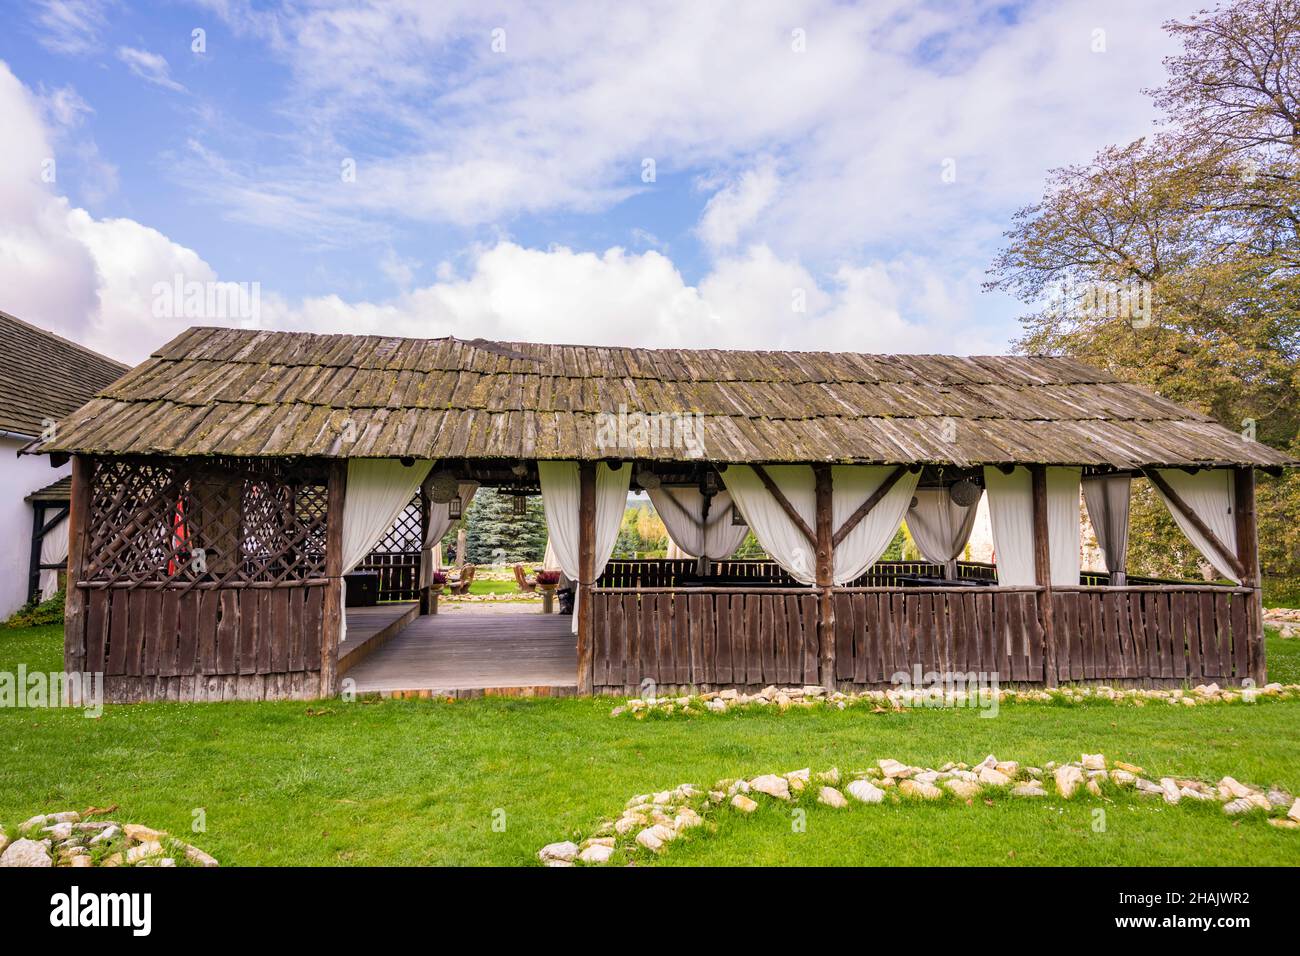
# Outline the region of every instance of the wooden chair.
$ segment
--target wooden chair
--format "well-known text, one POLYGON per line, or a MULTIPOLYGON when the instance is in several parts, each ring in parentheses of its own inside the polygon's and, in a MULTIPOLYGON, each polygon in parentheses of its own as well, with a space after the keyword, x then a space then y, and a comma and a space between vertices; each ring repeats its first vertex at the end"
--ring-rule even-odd
POLYGON ((453 581, 449 581, 449 589, 451 594, 467 594, 475 575, 476 566, 472 564, 466 564, 461 571, 459 577, 453 581))
POLYGON ((516 583, 522 593, 533 593, 536 589, 537 585, 535 577, 529 578, 522 564, 516 563, 513 567, 516 583))

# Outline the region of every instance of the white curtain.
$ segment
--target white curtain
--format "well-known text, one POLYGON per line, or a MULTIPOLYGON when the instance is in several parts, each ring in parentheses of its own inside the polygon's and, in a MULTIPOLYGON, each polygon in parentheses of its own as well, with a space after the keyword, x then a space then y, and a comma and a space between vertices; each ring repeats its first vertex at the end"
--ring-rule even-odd
MULTIPOLYGON (((392 525, 396 518, 411 501, 430 469, 433 462, 421 460, 408 467, 394 459, 351 459, 349 463, 342 524, 343 573, 347 574, 361 562, 392 525)), ((346 640, 346 612, 340 616, 340 643, 346 640)), ((344 603, 346 599, 346 589, 344 585, 344 603)))
POLYGON ((960 505, 953 501, 947 487, 918 489, 915 493, 916 505, 908 511, 905 519, 912 537, 925 560, 935 564, 946 565, 962 553, 971 535, 978 511, 978 501, 969 507, 960 505))
POLYGON ((1131 476, 1123 474, 1086 477, 1082 481, 1083 494, 1089 517, 1107 569, 1111 573, 1111 585, 1122 586, 1124 582, 1129 533, 1129 518, 1131 495, 1131 476))
MULTIPOLYGON (((1235 556, 1237 552, 1237 538, 1235 517, 1232 511, 1234 492, 1232 471, 1226 469, 1204 469, 1192 474, 1180 469, 1159 469, 1158 473, 1226 548, 1235 556)), ((1157 490, 1177 525, 1221 576, 1240 584, 1240 579, 1208 539, 1177 509, 1173 507, 1162 491, 1157 486, 1157 490)))
POLYGON ((1081 469, 1077 467, 1047 467, 1046 474, 1047 509, 1051 582, 1054 586, 1078 586, 1080 582, 1081 550, 1081 516, 1080 493, 1081 469))
POLYGON ((562 570, 556 557, 554 548, 548 536, 543 558, 542 565, 542 570, 562 570))
MULTIPOLYGON (((423 544, 421 559, 420 587, 425 588, 431 585, 433 572, 441 569, 441 559, 440 542, 457 519, 450 517, 449 503, 431 503, 428 529, 423 544)), ((458 486, 458 495, 461 505, 461 515, 465 514, 478 487, 478 483, 474 481, 461 481, 458 486)))
MULTIPOLYGON (((1018 465, 1009 476, 996 467, 985 467, 985 483, 988 494, 999 584, 1006 586, 1036 585, 1034 553, 1032 478, 1028 468, 1018 465)), ((1046 471, 1048 546, 1052 585, 1073 586, 1079 583, 1080 555, 1080 515, 1079 504, 1081 468, 1049 467, 1046 471)))
MULTIPOLYGON (((724 477, 727 488, 762 548, 799 583, 815 584, 815 549, 750 466, 731 465, 726 471, 724 477)), ((815 480, 811 467, 804 465, 768 465, 765 471, 811 530, 815 528, 815 480)))
MULTIPOLYGON (((907 470, 864 518, 848 533, 833 551, 833 583, 839 585, 854 580, 878 560, 897 533, 919 480, 920 472, 907 470)), ((847 519, 897 470, 897 466, 832 466, 832 533, 837 532, 847 519)))
POLYGON ((1035 572, 1031 474, 1027 468, 1017 466, 1009 476, 996 467, 984 467, 985 486, 988 496, 998 584, 1005 586, 1023 586, 1036 584, 1035 572))
POLYGON ((678 545, 672 538, 670 533, 668 544, 666 551, 666 558, 672 560, 687 559, 693 557, 678 545))
MULTIPOLYGON (((69 543, 68 520, 66 516, 42 537, 40 551, 40 564, 66 563, 69 543)), ((46 569, 39 572, 39 591, 41 601, 47 601, 58 592, 58 571, 54 569, 46 569)))
MULTIPOLYGON (((815 549, 750 466, 731 465, 725 474, 726 485, 763 549, 801 584, 815 584, 815 549)), ((837 585, 855 579, 878 560, 898 530, 920 474, 907 471, 872 510, 840 543, 834 554, 832 578, 837 585)), ((894 470, 895 466, 832 466, 832 530, 837 530, 894 470)), ((816 515, 815 475, 808 465, 770 465, 764 469, 810 529, 815 529, 816 515)))
MULTIPOLYGON (((549 538, 548 543, 562 572, 573 581, 579 581, 580 485, 578 464, 572 461, 552 462, 538 462, 538 471, 549 538)), ((596 466, 593 577, 598 578, 605 568, 613 551, 626 507, 632 468, 627 462, 615 469, 602 462, 596 466)), ((576 632, 578 615, 576 601, 572 628, 576 632)))
POLYGON ((697 487, 660 487, 647 491, 657 513, 663 521, 671 541, 688 557, 700 557, 719 561, 730 556, 742 542, 748 530, 746 526, 734 526, 731 520, 732 498, 728 491, 720 491, 711 499, 707 519, 704 512, 706 498, 697 487))

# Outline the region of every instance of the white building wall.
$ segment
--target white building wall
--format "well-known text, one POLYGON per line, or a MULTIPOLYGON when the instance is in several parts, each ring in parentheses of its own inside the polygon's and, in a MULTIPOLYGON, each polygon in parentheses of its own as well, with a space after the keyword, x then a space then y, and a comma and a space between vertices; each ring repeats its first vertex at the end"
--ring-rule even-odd
POLYGON ((0 436, 0 620, 6 618, 26 602, 30 563, 33 508, 23 499, 29 494, 70 473, 70 464, 58 469, 50 468, 48 456, 17 456, 17 450, 27 442, 0 436))

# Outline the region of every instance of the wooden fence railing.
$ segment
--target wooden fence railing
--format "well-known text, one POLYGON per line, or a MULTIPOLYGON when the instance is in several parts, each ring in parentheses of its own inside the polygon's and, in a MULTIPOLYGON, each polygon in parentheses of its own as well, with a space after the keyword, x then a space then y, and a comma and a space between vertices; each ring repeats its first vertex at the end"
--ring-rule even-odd
POLYGON ((1164 585, 1117 588, 1054 588, 1053 601, 1058 636, 1057 675, 1060 681, 1096 679, 1105 680, 1144 678, 1185 680, 1196 682, 1231 679, 1235 682, 1253 674, 1260 651, 1252 637, 1259 628, 1257 599, 1250 589, 1164 585))
MULTIPOLYGON (((636 692, 647 679, 659 687, 818 684, 818 596, 812 588, 593 588, 593 684, 599 692, 636 692)), ((834 588, 835 680, 842 686, 889 686, 897 673, 987 674, 1002 682, 1043 682, 1048 676, 1041 588, 853 587, 834 588)), ((1056 588, 1050 593, 1055 616, 1056 682, 1088 680, 1158 682, 1240 681, 1258 671, 1258 609, 1250 589, 1191 585, 1157 586, 1056 588)))
POLYGON ((269 696, 313 697, 318 694, 321 665, 321 634, 325 588, 322 583, 275 586, 242 585, 218 587, 175 585, 156 587, 82 587, 80 593, 86 602, 84 670, 103 673, 108 698, 121 701, 148 699, 262 699, 269 696))
POLYGON ((816 595, 808 588, 718 589, 693 588, 687 589, 593 589, 594 684, 597 688, 635 691, 647 679, 658 685, 747 685, 816 683, 818 679, 816 595))
POLYGON ((358 572, 370 572, 378 575, 378 600, 382 602, 389 601, 413 601, 419 599, 420 551, 399 553, 371 552, 353 571, 358 572))
POLYGON ((888 684, 897 672, 912 674, 918 665, 923 673, 985 672, 1010 681, 1042 680, 1043 630, 1037 611, 1039 588, 908 588, 904 589, 840 588, 834 590, 836 657, 836 680, 865 685, 888 684))

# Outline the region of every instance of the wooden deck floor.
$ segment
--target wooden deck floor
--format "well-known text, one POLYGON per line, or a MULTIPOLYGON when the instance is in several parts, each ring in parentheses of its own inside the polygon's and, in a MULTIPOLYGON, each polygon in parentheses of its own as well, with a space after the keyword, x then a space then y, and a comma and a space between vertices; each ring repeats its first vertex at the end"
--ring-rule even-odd
POLYGON ((571 616, 545 615, 536 609, 519 610, 490 607, 443 609, 438 614, 419 617, 347 672, 358 693, 379 693, 385 696, 476 696, 482 694, 503 694, 525 696, 562 696, 576 692, 576 638, 571 632, 571 616))

